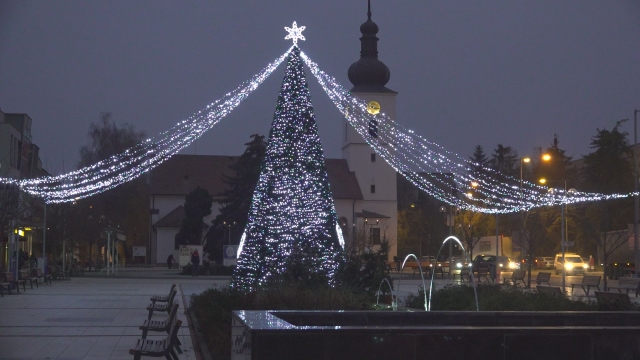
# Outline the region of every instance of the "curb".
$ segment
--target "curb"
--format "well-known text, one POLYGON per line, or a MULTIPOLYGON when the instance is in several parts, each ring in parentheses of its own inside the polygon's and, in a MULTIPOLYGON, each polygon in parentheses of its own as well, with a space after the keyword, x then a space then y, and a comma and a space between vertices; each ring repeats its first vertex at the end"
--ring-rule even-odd
POLYGON ((187 316, 188 324, 190 330, 192 342, 194 346, 194 351, 197 359, 212 360, 211 356, 205 341, 203 335, 199 330, 199 326, 196 318, 194 314, 188 309, 186 300, 184 294, 182 290, 181 285, 178 285, 180 288, 182 299, 184 305, 185 315, 187 316))

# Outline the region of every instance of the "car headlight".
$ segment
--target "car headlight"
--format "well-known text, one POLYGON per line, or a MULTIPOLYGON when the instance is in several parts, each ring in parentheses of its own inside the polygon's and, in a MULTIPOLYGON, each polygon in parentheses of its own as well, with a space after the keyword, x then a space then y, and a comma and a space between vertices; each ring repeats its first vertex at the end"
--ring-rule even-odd
POLYGON ((586 269, 590 268, 589 267, 587 264, 583 264, 583 268, 586 269))
POLYGON ((456 262, 456 267, 458 268, 462 268, 463 264, 462 266, 462 263, 458 262, 457 264, 456 262))
POLYGON ((518 264, 515 262, 510 262, 509 264, 509 268, 513 269, 517 269, 518 268, 518 264))
POLYGON ((574 265, 570 263, 566 263, 565 265, 565 269, 570 270, 572 270, 574 266, 574 265))
POLYGON ((503 268, 501 267, 505 266, 501 263, 499 265, 499 267, 503 268))

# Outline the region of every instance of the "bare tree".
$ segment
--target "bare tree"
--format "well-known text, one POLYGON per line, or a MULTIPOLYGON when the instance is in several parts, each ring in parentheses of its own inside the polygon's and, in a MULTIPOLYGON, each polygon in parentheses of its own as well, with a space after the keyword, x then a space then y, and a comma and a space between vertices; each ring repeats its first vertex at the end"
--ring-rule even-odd
POLYGON ((582 208, 583 216, 580 217, 581 223, 581 229, 585 238, 595 243, 598 249, 602 251, 604 267, 604 281, 603 285, 605 290, 607 289, 608 265, 608 257, 619 248, 627 243, 629 235, 628 231, 613 230, 612 226, 613 222, 611 217, 611 213, 608 202, 601 202, 587 205, 582 208))

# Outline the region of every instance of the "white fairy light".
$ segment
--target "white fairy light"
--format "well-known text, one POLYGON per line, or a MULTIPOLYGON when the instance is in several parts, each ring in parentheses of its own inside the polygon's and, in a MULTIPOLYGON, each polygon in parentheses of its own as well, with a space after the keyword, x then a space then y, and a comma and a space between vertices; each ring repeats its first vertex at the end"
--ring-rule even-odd
POLYGON ((385 161, 417 187, 440 200, 463 209, 486 213, 507 213, 530 209, 534 207, 620 198, 634 195, 633 193, 623 194, 574 193, 570 197, 562 190, 556 194, 549 194, 546 187, 524 181, 521 189, 519 179, 503 175, 492 169, 484 168, 453 153, 405 128, 383 113, 371 114, 366 110, 366 103, 354 97, 332 77, 322 71, 302 52, 302 57, 325 91, 350 124, 385 161), (369 135, 370 124, 374 120, 376 124, 376 136, 369 135), (475 173, 473 168, 483 168, 475 173))
POLYGON ((294 21, 291 28, 285 26, 284 28, 288 33, 288 34, 285 38, 285 40, 291 39, 293 41, 293 45, 297 47, 297 41, 299 40, 306 41, 305 37, 301 34, 306 28, 306 26, 302 26, 298 28, 296 21, 294 21))
POLYGON ((15 184, 29 194, 41 197, 48 203, 57 203, 73 201, 103 192, 134 179, 152 169, 191 144, 205 132, 211 128, 227 115, 247 97, 286 59, 293 47, 257 74, 234 90, 189 118, 178 123, 174 127, 119 154, 89 166, 58 176, 50 176, 19 181, 7 178, 0 178, 0 183, 15 184))

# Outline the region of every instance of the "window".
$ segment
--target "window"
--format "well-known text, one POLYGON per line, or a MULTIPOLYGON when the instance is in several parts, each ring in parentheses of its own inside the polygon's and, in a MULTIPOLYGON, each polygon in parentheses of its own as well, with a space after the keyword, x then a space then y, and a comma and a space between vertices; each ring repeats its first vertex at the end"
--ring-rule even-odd
POLYGON ((490 252, 491 250, 491 242, 489 241, 481 241, 479 244, 479 252, 490 252))
POLYGON ((375 186, 373 183, 370 188, 370 190, 372 194, 376 192, 375 186))
POLYGON ((373 153, 371 155, 371 162, 376 162, 376 155, 377 154, 373 153))
POLYGON ((371 228, 370 231, 371 241, 372 245, 380 245, 381 241, 380 234, 380 228, 371 228))

